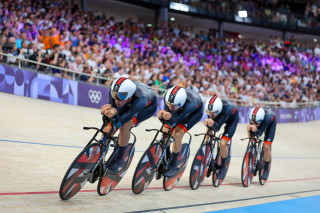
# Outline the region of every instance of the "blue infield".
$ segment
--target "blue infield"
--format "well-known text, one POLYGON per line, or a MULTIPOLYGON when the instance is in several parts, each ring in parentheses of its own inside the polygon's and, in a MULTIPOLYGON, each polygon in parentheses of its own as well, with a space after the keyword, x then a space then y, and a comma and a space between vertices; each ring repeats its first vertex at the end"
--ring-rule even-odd
POLYGON ((283 213, 319 213, 320 211, 320 195, 316 195, 318 196, 313 196, 282 201, 268 203, 266 204, 262 204, 244 207, 229 209, 228 210, 214 211, 212 212, 219 213, 250 213, 254 212, 261 213, 268 213, 272 212, 283 213))

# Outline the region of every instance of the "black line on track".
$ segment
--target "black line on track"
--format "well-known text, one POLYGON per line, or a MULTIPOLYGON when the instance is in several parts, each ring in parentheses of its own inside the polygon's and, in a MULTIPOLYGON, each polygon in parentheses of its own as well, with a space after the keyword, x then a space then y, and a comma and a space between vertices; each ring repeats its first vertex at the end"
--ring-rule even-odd
POLYGON ((259 199, 274 197, 288 195, 303 193, 318 191, 320 191, 320 189, 316 189, 314 190, 302 191, 298 192, 286 193, 283 194, 269 195, 257 197, 248 198, 232 200, 215 202, 207 203, 203 203, 190 205, 180 206, 169 207, 165 208, 151 209, 136 211, 131 211, 126 213, 131 213, 148 212, 157 211, 164 212, 164 210, 180 209, 184 208, 188 208, 201 206, 210 205, 215 205, 219 204, 236 202, 243 201, 259 199))

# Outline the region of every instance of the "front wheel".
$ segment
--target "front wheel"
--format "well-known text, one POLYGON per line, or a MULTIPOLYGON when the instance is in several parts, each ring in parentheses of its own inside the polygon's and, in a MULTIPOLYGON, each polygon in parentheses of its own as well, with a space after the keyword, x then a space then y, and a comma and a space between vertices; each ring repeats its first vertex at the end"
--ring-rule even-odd
POLYGON ((67 171, 61 183, 59 191, 59 195, 62 200, 67 200, 73 197, 77 193, 78 193, 88 180, 92 174, 91 171, 93 169, 101 155, 101 146, 97 143, 92 143, 83 149, 81 153, 77 156, 67 171))
POLYGON ((122 169, 118 173, 114 173, 106 172, 108 173, 103 176, 105 177, 100 178, 99 181, 97 188, 97 191, 99 195, 103 196, 107 194, 114 189, 124 176, 128 169, 132 161, 134 154, 134 150, 133 144, 129 143, 127 147, 124 154, 123 158, 123 162, 121 166, 122 169))
POLYGON ((253 146, 248 146, 248 147, 244 156, 243 162, 242 165, 241 176, 242 184, 244 187, 248 187, 251 183, 254 175, 252 172, 252 168, 254 163, 253 160, 254 158, 255 160, 255 150, 253 146))
POLYGON ((204 179, 206 176, 208 170, 209 164, 210 166, 209 161, 210 159, 212 154, 210 149, 210 145, 211 144, 208 143, 204 144, 200 147, 195 156, 191 167, 189 179, 189 182, 191 189, 195 190, 199 188, 204 180, 204 179))
POLYGON ((151 182, 155 174, 157 168, 156 167, 159 161, 162 154, 162 145, 159 143, 155 143, 149 146, 149 147, 142 156, 135 170, 132 182, 132 191, 136 194, 138 194, 144 191, 148 186, 151 182))

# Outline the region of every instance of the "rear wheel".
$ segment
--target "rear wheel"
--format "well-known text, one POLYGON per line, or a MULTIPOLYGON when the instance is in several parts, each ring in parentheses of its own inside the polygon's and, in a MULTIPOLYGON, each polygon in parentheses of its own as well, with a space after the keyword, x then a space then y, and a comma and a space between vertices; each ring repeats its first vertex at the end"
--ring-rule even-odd
POLYGON ((88 180, 92 174, 91 171, 96 164, 101 154, 101 149, 99 143, 92 143, 83 149, 81 153, 77 156, 67 171, 61 183, 59 191, 59 195, 62 200, 67 200, 74 196, 77 192, 78 193, 88 180))
POLYGON ((144 191, 148 186, 152 180, 154 176, 156 171, 155 170, 158 163, 160 159, 162 152, 162 145, 159 143, 155 143, 150 146, 149 147, 142 156, 135 170, 132 182, 132 191, 136 194, 138 194, 144 191))
POLYGON ((163 182, 163 188, 167 191, 171 190, 179 181, 183 174, 188 162, 190 151, 189 144, 182 144, 182 148, 178 157, 177 165, 177 170, 174 176, 170 177, 164 177, 163 182))
MULTIPOLYGON (((263 151, 262 149, 260 158, 259 163, 259 182, 262 186, 263 185, 268 181, 266 180, 261 179, 261 178, 264 173, 265 164, 264 161, 264 149, 263 151)), ((270 173, 271 166, 271 162, 269 165, 269 171, 270 173)))
POLYGON ((128 169, 132 161, 134 154, 134 150, 133 144, 129 143, 127 147, 124 154, 123 158, 123 162, 121 166, 122 169, 118 173, 114 173, 106 172, 108 173, 103 176, 105 177, 100 178, 97 188, 97 191, 99 195, 103 195, 102 196, 107 194, 114 189, 124 176, 128 169))
MULTIPOLYGON (((222 183, 224 179, 218 179, 218 177, 221 167, 221 160, 220 149, 219 147, 218 151, 215 162, 216 162, 215 165, 212 178, 212 182, 215 187, 219 187, 222 183)), ((228 144, 228 155, 226 165, 228 170, 230 164, 231 158, 231 146, 232 145, 228 144)))
POLYGON ((207 144, 204 144, 200 147, 195 156, 191 167, 189 179, 189 182, 191 189, 195 190, 199 188, 201 185, 203 181, 206 176, 208 170, 209 164, 210 166, 209 161, 211 157, 211 155, 210 144, 206 143, 207 144))

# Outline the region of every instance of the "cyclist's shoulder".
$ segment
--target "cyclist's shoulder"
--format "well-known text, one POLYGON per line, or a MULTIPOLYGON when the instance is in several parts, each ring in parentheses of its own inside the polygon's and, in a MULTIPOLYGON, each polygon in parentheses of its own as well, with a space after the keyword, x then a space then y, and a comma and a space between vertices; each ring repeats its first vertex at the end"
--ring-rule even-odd
POLYGON ((135 83, 137 87, 136 86, 136 90, 135 94, 137 97, 149 95, 155 95, 155 93, 152 88, 147 85, 137 81, 133 81, 134 85, 135 83))
POLYGON ((202 102, 201 96, 195 91, 191 89, 187 88, 184 88, 187 94, 187 101, 190 101, 191 102, 196 100, 194 99, 199 100, 202 102))
POLYGON ((276 116, 275 112, 270 108, 263 108, 265 111, 266 116, 276 116))

